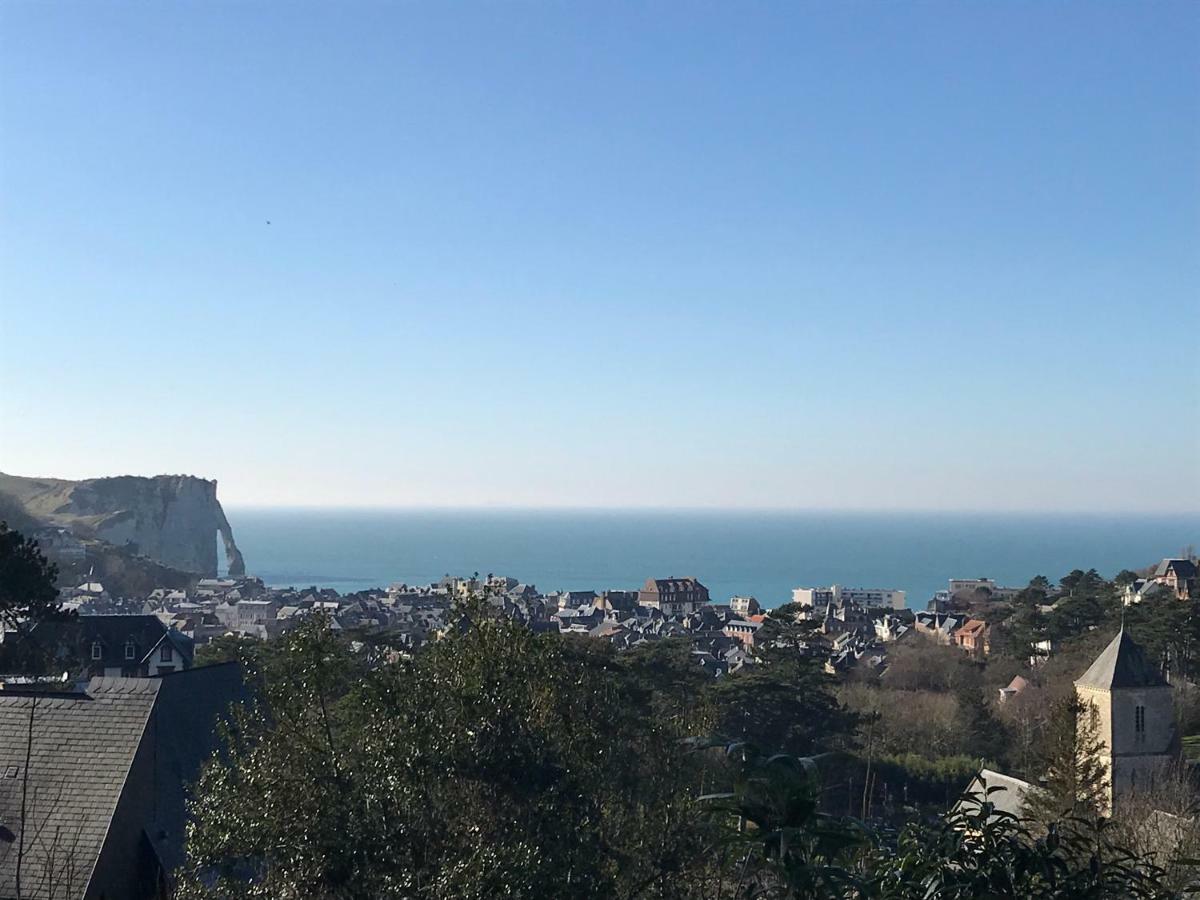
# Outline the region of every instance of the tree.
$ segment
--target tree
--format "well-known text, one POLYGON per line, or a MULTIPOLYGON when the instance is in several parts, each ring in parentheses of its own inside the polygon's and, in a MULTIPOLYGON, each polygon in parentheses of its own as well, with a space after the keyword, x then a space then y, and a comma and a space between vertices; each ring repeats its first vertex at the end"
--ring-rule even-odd
POLYGON ((978 759, 998 763, 1006 761, 1010 737, 1004 724, 996 717, 991 704, 980 689, 964 688, 958 692, 956 721, 958 734, 962 743, 961 752, 978 759))
POLYGON ((1118 587, 1123 588, 1134 583, 1139 577, 1136 572, 1126 569, 1122 569, 1113 579, 1113 583, 1118 587))
POLYGON ((1197 874, 1194 860, 1200 858, 1200 792, 1189 764, 1181 760, 1157 766, 1123 795, 1114 816, 1113 831, 1118 842, 1138 854, 1151 858, 1165 870, 1165 883, 1174 890, 1183 891, 1190 888, 1195 893, 1197 874))
POLYGON ((1026 815, 1046 826, 1068 817, 1087 821, 1095 821, 1107 812, 1110 783, 1108 769, 1101 756, 1104 747, 1100 733, 1100 716, 1096 706, 1071 694, 1055 705, 1050 714, 1042 757, 1044 776, 1040 785, 1027 799, 1026 815))
POLYGON ((56 585, 57 569, 40 552, 37 542, 9 528, 6 523, 0 521, 0 630, 21 632, 21 640, 9 640, 0 645, 0 666, 6 669, 41 673, 46 665, 47 649, 41 646, 32 633, 34 627, 42 622, 64 619, 73 614, 65 612, 59 603, 56 585))
POLYGON ((63 611, 58 601, 58 592, 56 587, 57 569, 40 552, 37 542, 8 527, 7 523, 0 521, 0 624, 14 630, 21 623, 34 622, 60 617, 63 611))
MULTIPOLYGON (((235 719, 224 758, 209 766, 200 781, 188 843, 189 868, 181 896, 237 898, 295 896, 327 898, 680 897, 688 885, 684 873, 707 869, 705 823, 693 812, 702 777, 699 758, 684 752, 681 716, 649 714, 654 692, 639 660, 627 665, 607 645, 536 634, 473 603, 464 607, 460 626, 407 659, 366 669, 327 624, 313 616, 282 640, 255 677, 262 699, 256 709, 235 719)), ((662 710, 675 708, 669 691, 657 698, 662 710)))

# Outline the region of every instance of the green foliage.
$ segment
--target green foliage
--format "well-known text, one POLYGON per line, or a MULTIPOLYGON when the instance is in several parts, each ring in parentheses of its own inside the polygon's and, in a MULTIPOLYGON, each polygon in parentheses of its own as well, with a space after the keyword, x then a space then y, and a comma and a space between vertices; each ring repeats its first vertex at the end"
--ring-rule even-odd
POLYGON ((233 661, 245 662, 253 661, 252 669, 257 670, 262 665, 257 656, 266 649, 267 645, 254 638, 240 635, 228 634, 214 637, 207 643, 197 648, 194 657, 194 665, 199 666, 210 665, 233 661))
POLYGON ((1067 817, 1088 821, 1098 820, 1106 811, 1109 782, 1107 767, 1101 757, 1103 746, 1100 730, 1099 712, 1093 704, 1081 700, 1072 694, 1057 703, 1051 713, 1045 739, 1043 762, 1044 774, 1040 788, 1033 792, 1027 800, 1027 813, 1031 819, 1048 824, 1067 817))
POLYGON ((1181 743, 1182 754, 1189 760, 1194 761, 1200 761, 1200 735, 1190 735, 1182 738, 1181 743))
POLYGON ((975 758, 1003 762, 1007 757, 1009 736, 1004 725, 995 715, 992 704, 980 689, 965 688, 957 694, 957 731, 960 737, 962 753, 975 758))
MULTIPOLYGON (((448 635, 393 663, 369 652, 356 652, 318 616, 274 642, 218 641, 213 658, 240 658, 257 688, 258 702, 233 717, 223 754, 208 766, 197 789, 180 897, 184 900, 270 898, 648 898, 833 898, 839 900, 999 897, 1171 897, 1154 865, 1117 847, 1097 812, 1104 785, 1085 764, 1097 736, 1077 707, 1055 712, 1065 725, 1049 742, 1045 809, 1035 825, 998 813, 983 799, 936 823, 914 822, 898 833, 875 833, 856 820, 831 815, 822 778, 854 760, 817 751, 839 744, 853 748, 857 717, 837 703, 820 668, 801 652, 803 626, 782 618, 757 670, 712 681, 692 662, 688 642, 662 641, 620 655, 606 642, 532 633, 470 601, 448 635), (738 737, 697 741, 690 736, 716 733, 738 737), (755 747, 796 749, 796 753, 772 755, 755 747)), ((868 750, 875 777, 904 787, 905 799, 937 801, 939 809, 977 769, 978 758, 948 752, 937 758, 910 742, 898 753, 881 737, 868 750)), ((976 686, 967 680, 958 695, 932 693, 971 753, 992 760, 1005 732, 976 686)), ((912 693, 853 685, 864 696, 863 719, 878 725, 912 693)))
POLYGON ((808 754, 830 748, 842 736, 853 732, 855 716, 840 705, 832 693, 832 679, 814 657, 773 654, 772 661, 745 673, 720 680, 711 690, 719 717, 719 730, 721 734, 762 747, 773 747, 792 754, 808 754))
POLYGON ((22 622, 34 622, 62 616, 56 585, 57 569, 41 553, 36 542, 17 531, 10 530, 6 522, 0 522, 0 624, 15 627, 22 622))
POLYGON ((228 756, 210 766, 201 779, 190 841, 185 897, 599 897, 683 895, 678 871, 703 869, 704 823, 693 813, 704 761, 685 753, 680 741, 697 712, 654 690, 653 678, 663 671, 662 659, 620 659, 605 645, 536 636, 519 625, 490 617, 478 607, 460 629, 407 660, 362 672, 342 641, 315 619, 300 627, 257 673, 263 701, 230 729, 228 756))
MULTIPOLYGON (((850 896, 888 900, 972 900, 976 898, 1026 898, 1034 900, 1169 898, 1175 895, 1160 884, 1162 869, 1114 844, 1106 823, 1066 819, 1055 823, 1044 837, 1038 838, 1019 818, 996 810, 985 796, 971 796, 937 827, 911 826, 902 832, 895 844, 884 843, 859 863, 864 871, 857 893, 850 896)), ((813 896, 796 892, 793 897, 813 896)))
POLYGON ((821 774, 825 758, 763 757, 736 744, 727 751, 743 759, 732 790, 705 798, 726 828, 726 843, 736 863, 730 875, 734 898, 776 898, 780 900, 972 900, 979 898, 1035 898, 1042 900, 1074 900, 1078 898, 1168 898, 1176 895, 1162 884, 1163 871, 1147 859, 1117 846, 1105 821, 1059 820, 1040 839, 1017 817, 997 811, 986 795, 965 798, 955 811, 934 825, 912 823, 895 836, 873 833, 852 819, 832 817, 820 811, 821 774))
POLYGON ((60 605, 56 586, 57 570, 40 552, 37 542, 9 528, 5 522, 0 522, 0 629, 23 632, 19 640, 9 640, 0 645, 0 668, 32 672, 43 672, 47 661, 47 649, 41 646, 31 632, 39 622, 65 619, 75 614, 65 612, 60 605))

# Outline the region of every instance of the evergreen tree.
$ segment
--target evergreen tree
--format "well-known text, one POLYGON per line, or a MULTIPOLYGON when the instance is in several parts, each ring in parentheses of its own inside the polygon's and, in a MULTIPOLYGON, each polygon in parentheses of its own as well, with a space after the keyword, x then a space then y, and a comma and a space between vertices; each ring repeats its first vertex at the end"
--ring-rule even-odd
POLYGON ((61 615, 56 585, 57 569, 40 552, 37 542, 9 528, 6 522, 0 522, 0 625, 14 628, 22 622, 43 620, 61 615))
POLYGON ((957 693, 957 726, 964 753, 977 759, 1000 763, 1006 759, 1009 742, 1009 735, 1004 725, 997 717, 981 689, 967 687, 957 693))
POLYGON ((1103 746, 1100 734, 1100 715, 1095 706, 1072 695, 1053 706, 1046 733, 1043 756, 1044 776, 1042 783, 1027 799, 1026 816, 1047 825, 1069 817, 1090 820, 1097 820, 1106 813, 1108 805, 1109 775, 1107 766, 1101 757, 1103 746))

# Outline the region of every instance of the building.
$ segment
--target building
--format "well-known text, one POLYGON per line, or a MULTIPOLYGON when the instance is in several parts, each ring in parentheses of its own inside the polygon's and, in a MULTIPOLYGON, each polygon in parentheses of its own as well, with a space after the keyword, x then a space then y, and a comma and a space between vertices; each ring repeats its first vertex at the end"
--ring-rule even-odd
POLYGON ((985 801, 991 804, 991 814, 988 821, 993 822, 1001 815, 1009 815, 1019 818, 1023 818, 1027 797, 1033 789, 1031 784, 1020 779, 984 768, 974 777, 953 809, 952 814, 965 815, 970 816, 979 812, 981 803, 985 801))
POLYGON ((1124 605, 1138 604, 1157 595, 1166 593, 1171 590, 1163 583, 1150 579, 1138 578, 1125 586, 1122 597, 1124 605))
POLYGON ((723 634, 740 642, 745 648, 753 648, 756 634, 761 627, 761 622, 757 622, 742 620, 731 620, 724 625, 723 634))
POLYGON ((139 677, 168 674, 190 668, 193 660, 193 641, 178 631, 167 626, 156 615, 83 615, 66 621, 41 623, 30 636, 50 650, 54 669, 63 668, 72 673, 83 673, 88 676, 139 677))
POLYGON ((906 594, 904 590, 873 588, 848 588, 836 584, 826 588, 797 588, 792 591, 793 602, 807 608, 817 608, 826 606, 832 603, 840 605, 850 603, 868 607, 885 607, 899 610, 906 608, 906 594))
POLYGON ((1121 798, 1137 788, 1139 784, 1148 785, 1158 769, 1174 760, 1179 752, 1172 689, 1159 671, 1145 659, 1143 652, 1123 628, 1075 684, 1077 697, 1098 709, 1104 761, 1109 771, 1109 809, 1119 806, 1121 798))
POLYGON ((666 617, 685 616, 695 612, 709 602, 709 590, 693 577, 676 578, 672 577, 665 579, 648 579, 638 595, 638 604, 657 609, 666 617))
POLYGON ((986 592, 990 599, 1002 600, 1011 599, 1022 589, 1010 587, 1000 587, 994 580, 987 578, 965 579, 950 578, 948 594, 952 597, 956 594, 974 595, 980 592, 986 592))
POLYGON ((32 538, 37 541, 39 549, 48 560, 60 565, 80 564, 86 560, 86 550, 82 542, 67 529, 58 527, 43 527, 32 532, 32 538))
POLYGON ((735 596, 730 599, 729 605, 733 613, 743 619, 762 612, 761 608, 755 597, 751 596, 735 596))
POLYGON ((1023 676, 1017 675, 1010 681, 1008 686, 999 689, 999 695, 998 702, 1005 703, 1026 690, 1029 686, 1029 682, 1023 676))
POLYGON ((171 895, 174 873, 183 862, 187 791, 218 742, 216 722, 234 702, 245 700, 242 675, 236 663, 194 669, 160 678, 94 678, 80 691, 0 690, 0 897, 30 900, 149 900, 171 895), (21 861, 21 890, 16 889, 18 857, 21 861))
POLYGON ((971 619, 953 633, 954 642, 961 649, 977 657, 986 656, 990 650, 990 628, 985 621, 978 619, 971 619))
POLYGON ((1177 599, 1184 600, 1189 598, 1197 586, 1198 570, 1197 564, 1189 559, 1163 559, 1156 568, 1151 580, 1155 583, 1160 584, 1172 591, 1177 599))
POLYGON ((909 632, 910 626, 895 615, 887 614, 873 620, 873 626, 876 639, 881 642, 888 643, 896 641, 909 632))
POLYGON ((964 620, 959 616, 929 612, 918 612, 914 618, 914 627, 917 632, 925 635, 943 645, 949 645, 954 643, 953 635, 962 625, 964 620))

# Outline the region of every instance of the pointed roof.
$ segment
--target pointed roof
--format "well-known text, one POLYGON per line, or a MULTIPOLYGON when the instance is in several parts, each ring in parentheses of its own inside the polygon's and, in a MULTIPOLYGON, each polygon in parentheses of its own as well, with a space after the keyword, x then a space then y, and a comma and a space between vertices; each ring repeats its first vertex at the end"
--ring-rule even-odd
POLYGON ((1082 676, 1075 683, 1080 686, 1109 690, 1121 688, 1156 687, 1168 685, 1160 672, 1146 661, 1142 650, 1122 627, 1116 636, 1082 676))

